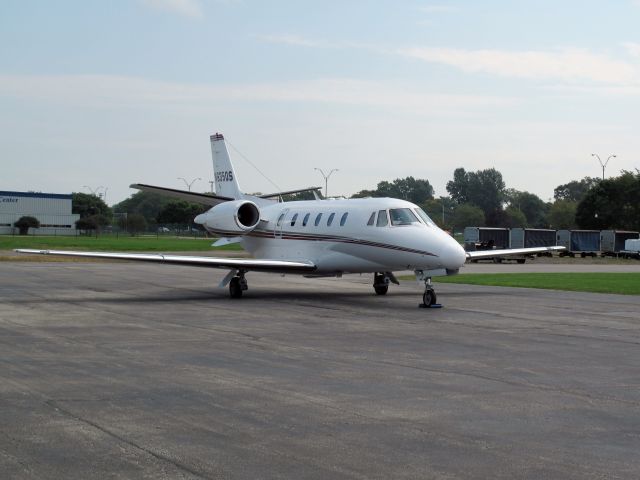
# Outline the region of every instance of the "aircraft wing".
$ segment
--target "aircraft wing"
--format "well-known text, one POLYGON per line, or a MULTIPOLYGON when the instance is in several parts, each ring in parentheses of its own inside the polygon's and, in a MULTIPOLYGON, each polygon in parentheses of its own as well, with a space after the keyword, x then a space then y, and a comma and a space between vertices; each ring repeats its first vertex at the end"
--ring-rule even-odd
POLYGON ((516 255, 527 255, 565 250, 565 247, 557 246, 551 246, 549 247, 536 247, 528 248, 506 249, 483 250, 466 252, 467 259, 471 260, 500 257, 506 257, 516 255))
POLYGON ((198 193, 175 189, 144 184, 131 184, 130 188, 151 192, 203 205, 212 206, 225 202, 235 200, 232 198, 208 194, 198 193))
POLYGON ((178 265, 240 270, 282 273, 294 273, 313 272, 317 266, 311 262, 301 261, 268 260, 248 259, 220 258, 201 256, 192 256, 156 254, 120 253, 47 250, 25 249, 15 249, 17 253, 48 255, 93 258, 114 259, 178 265))
POLYGON ((310 187, 302 189, 281 192, 263 195, 259 195, 260 198, 268 199, 271 198, 287 195, 306 192, 311 191, 317 191, 321 189, 323 187, 310 187))

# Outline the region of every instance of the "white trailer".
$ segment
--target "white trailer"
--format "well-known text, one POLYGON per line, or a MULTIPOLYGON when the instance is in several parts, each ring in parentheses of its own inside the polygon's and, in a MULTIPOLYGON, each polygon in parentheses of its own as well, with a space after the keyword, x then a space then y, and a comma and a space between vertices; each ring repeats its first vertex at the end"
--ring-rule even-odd
POLYGON ((640 259, 640 239, 629 239, 625 241, 625 248, 618 253, 625 258, 633 258, 640 259))

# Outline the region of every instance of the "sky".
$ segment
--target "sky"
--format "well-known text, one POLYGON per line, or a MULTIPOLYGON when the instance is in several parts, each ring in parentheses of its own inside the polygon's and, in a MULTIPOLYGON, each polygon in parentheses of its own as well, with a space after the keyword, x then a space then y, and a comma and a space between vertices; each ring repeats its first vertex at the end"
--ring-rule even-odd
POLYGON ((329 180, 329 195, 350 195, 362 189, 373 189, 379 181, 411 176, 429 180, 438 196, 447 195, 446 186, 458 166, 472 171, 496 167, 509 187, 534 193, 547 202, 558 185, 603 173, 594 153, 608 162, 607 177, 640 167, 640 0, 584 1, 408 1, 112 0, 105 2, 78 0, 0 0, 0 190, 62 193, 97 191, 112 205, 136 192, 127 186, 135 182, 208 191, 213 178, 209 134, 223 132, 243 191, 266 193, 325 184, 317 168, 334 171, 329 180))

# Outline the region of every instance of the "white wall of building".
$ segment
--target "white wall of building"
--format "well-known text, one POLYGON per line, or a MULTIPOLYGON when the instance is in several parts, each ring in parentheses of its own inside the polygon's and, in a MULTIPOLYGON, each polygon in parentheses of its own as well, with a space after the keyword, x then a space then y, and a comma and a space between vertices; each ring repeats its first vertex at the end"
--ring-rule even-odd
POLYGON ((72 194, 65 194, 0 191, 0 234, 18 234, 17 229, 12 225, 23 216, 32 216, 38 219, 41 225, 39 229, 30 229, 28 234, 43 235, 76 235, 75 222, 81 217, 77 214, 72 214, 72 194))

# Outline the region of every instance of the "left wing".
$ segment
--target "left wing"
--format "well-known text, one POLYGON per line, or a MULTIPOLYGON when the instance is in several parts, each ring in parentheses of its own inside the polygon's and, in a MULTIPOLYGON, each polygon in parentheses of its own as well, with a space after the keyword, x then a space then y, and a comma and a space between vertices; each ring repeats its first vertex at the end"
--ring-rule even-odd
POLYGON ((557 246, 552 246, 548 247, 536 247, 528 248, 506 249, 486 250, 472 251, 466 252, 467 259, 473 260, 486 258, 503 257, 514 255, 526 255, 540 253, 559 251, 565 250, 565 247, 557 246))
POLYGON ((137 183, 130 185, 130 188, 156 193, 161 195, 179 199, 203 205, 212 206, 225 202, 235 200, 232 198, 207 194, 198 193, 163 187, 137 183))
POLYGON ((315 192, 322 189, 320 188, 322 187, 310 187, 302 189, 280 192, 262 195, 259 195, 260 198, 267 199, 273 198, 281 196, 294 194, 306 192, 315 192))
POLYGON ((313 262, 299 261, 268 260, 248 259, 218 258, 212 257, 157 254, 117 253, 49 250, 20 249, 14 250, 19 253, 64 256, 94 258, 113 259, 192 266, 227 269, 281 273, 296 273, 313 272, 317 267, 313 262))

